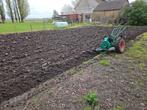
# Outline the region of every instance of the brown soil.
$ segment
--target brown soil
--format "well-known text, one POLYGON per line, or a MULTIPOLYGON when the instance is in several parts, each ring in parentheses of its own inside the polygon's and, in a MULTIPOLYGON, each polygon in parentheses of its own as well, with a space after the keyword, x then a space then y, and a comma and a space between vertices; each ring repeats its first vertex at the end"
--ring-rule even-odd
POLYGON ((84 100, 84 96, 91 91, 96 92, 99 99, 100 110, 147 110, 147 85, 146 87, 147 81, 146 77, 144 77, 144 73, 146 73, 147 69, 147 62, 143 62, 145 67, 141 69, 139 65, 144 61, 138 60, 133 60, 132 58, 126 57, 126 54, 121 54, 123 55, 112 53, 112 54, 102 55, 95 56, 94 58, 82 63, 80 66, 71 69, 65 72, 61 75, 57 77, 47 81, 38 87, 33 89, 26 94, 7 101, 1 105, 1 110, 92 110, 90 109, 86 109, 87 106, 84 100), (106 59, 110 61, 110 65, 104 66, 99 63, 102 59, 106 59))
MULTIPOLYGON (((67 70, 80 64, 84 61, 96 55, 96 54, 91 51, 96 48, 99 40, 106 32, 110 33, 111 28, 98 27, 86 27, 82 28, 64 30, 44 31, 28 33, 14 34, 4 35, 0 35, 0 103, 11 98, 19 95, 44 82, 49 79, 53 78, 53 77, 62 73, 67 70), (94 36, 96 32, 98 32, 98 36, 94 36)), ((127 39, 134 39, 138 35, 146 31, 147 27, 129 27, 127 31, 127 39)))

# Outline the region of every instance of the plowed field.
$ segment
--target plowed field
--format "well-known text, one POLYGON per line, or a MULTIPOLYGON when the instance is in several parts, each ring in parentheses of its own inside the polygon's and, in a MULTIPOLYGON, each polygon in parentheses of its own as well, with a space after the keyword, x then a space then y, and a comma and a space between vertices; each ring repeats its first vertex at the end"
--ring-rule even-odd
MULTIPOLYGON (((0 35, 0 103, 11 98, 19 95, 27 91, 45 81, 59 74, 61 74, 65 71, 73 67, 78 65, 84 61, 94 56, 96 54, 91 51, 97 47, 99 41, 105 33, 110 33, 113 28, 99 27, 84 27, 82 28, 70 29, 66 30, 62 30, 44 31, 27 33, 0 35), (95 34, 97 31, 98 35, 96 37, 95 34)), ((147 31, 147 27, 129 27, 127 30, 127 39, 135 39, 137 35, 147 31)))

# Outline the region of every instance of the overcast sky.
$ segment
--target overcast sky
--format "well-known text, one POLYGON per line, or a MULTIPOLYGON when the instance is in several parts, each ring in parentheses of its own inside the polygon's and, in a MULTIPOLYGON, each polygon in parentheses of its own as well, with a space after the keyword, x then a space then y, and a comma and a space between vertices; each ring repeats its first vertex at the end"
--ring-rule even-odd
MULTIPOLYGON (((66 4, 72 4, 70 3, 74 0, 28 0, 28 1, 30 5, 30 16, 29 14, 28 18, 46 18, 51 17, 52 13, 54 9, 58 11, 59 12, 61 12, 62 7, 66 4)), ((129 0, 129 2, 135 1, 133 0, 129 0)))
MULTIPOLYGON (((70 3, 74 0, 28 0, 30 7, 30 16, 29 14, 28 18, 48 18, 52 16, 52 13, 54 9, 58 11, 59 12, 61 12, 62 7, 66 4, 72 4, 70 3)), ((133 0, 129 0, 129 2, 135 1, 133 0)))
POLYGON ((47 18, 52 16, 53 9, 54 10, 58 10, 56 11, 60 12, 62 8, 65 4, 72 4, 70 3, 74 0, 28 0, 30 7, 30 16, 29 14, 28 18, 44 18, 48 17, 47 18))

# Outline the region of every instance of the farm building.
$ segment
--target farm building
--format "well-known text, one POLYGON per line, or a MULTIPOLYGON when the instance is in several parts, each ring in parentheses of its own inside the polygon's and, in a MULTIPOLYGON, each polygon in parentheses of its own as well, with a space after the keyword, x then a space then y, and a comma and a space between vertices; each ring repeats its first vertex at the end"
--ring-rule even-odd
POLYGON ((105 1, 100 3, 94 10, 92 16, 92 20, 94 21, 106 23, 110 22, 114 22, 114 21, 118 16, 119 13, 121 9, 125 7, 127 5, 129 5, 129 1, 127 0, 114 0, 112 1, 105 1))
POLYGON ((80 21, 89 22, 92 20, 92 15, 93 11, 100 3, 101 2, 104 0, 79 0, 79 1, 75 7, 75 12, 81 16, 79 16, 80 18, 79 17, 80 21))

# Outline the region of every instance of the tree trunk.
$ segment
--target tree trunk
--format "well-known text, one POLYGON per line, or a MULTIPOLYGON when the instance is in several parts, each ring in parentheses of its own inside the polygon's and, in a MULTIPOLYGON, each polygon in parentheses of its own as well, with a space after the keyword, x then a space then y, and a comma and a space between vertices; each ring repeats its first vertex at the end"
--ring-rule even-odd
POLYGON ((24 22, 24 18, 21 18, 21 22, 23 23, 24 22))
POLYGON ((2 22, 3 23, 5 23, 5 12, 4 5, 2 0, 0 0, 0 5, 1 3, 0 8, 0 14, 2 22))
POLYGON ((17 0, 14 0, 15 4, 15 8, 18 21, 20 22, 21 21, 20 16, 19 7, 18 9, 18 4, 17 0))
POLYGON ((13 4, 11 0, 6 0, 7 8, 9 9, 7 9, 9 13, 8 14, 11 19, 12 23, 14 23, 14 17, 13 8, 13 4))

